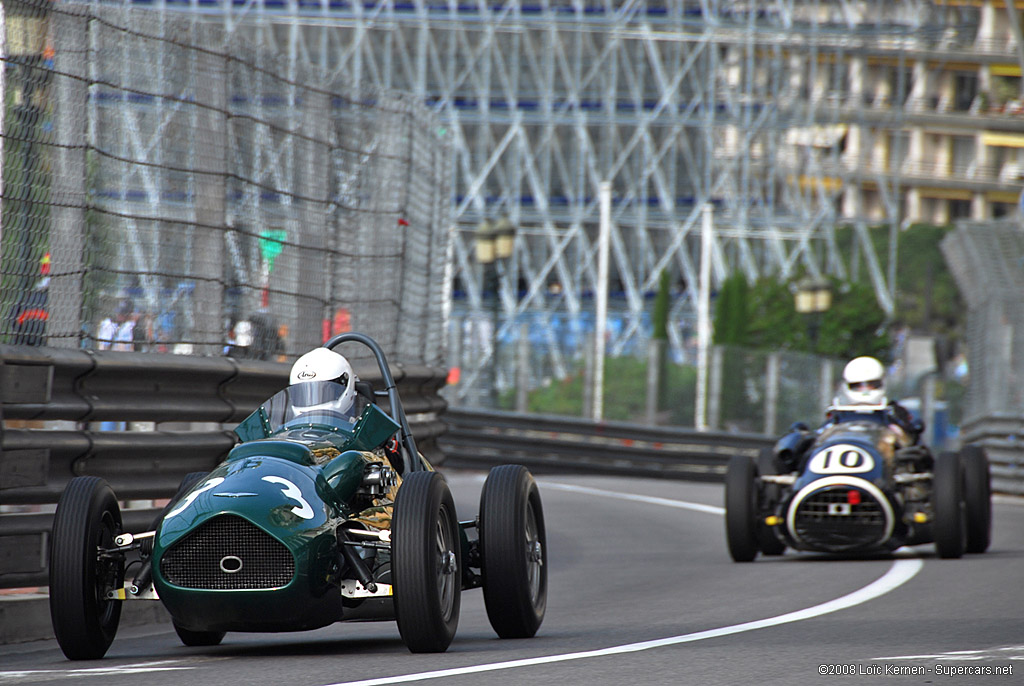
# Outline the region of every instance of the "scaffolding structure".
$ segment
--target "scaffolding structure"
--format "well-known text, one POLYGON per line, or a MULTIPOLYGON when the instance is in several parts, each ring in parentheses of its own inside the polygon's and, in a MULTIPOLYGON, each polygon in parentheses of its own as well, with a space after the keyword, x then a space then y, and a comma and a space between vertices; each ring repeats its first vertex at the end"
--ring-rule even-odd
POLYGON ((897 3, 832 0, 806 2, 656 1, 598 2, 586 0, 480 3, 378 2, 222 5, 227 20, 253 30, 288 53, 329 73, 344 73, 361 85, 399 89, 434 107, 454 142, 454 283, 456 299, 449 359, 463 370, 455 398, 469 402, 515 384, 513 347, 500 344, 528 336, 535 370, 559 378, 582 356, 594 293, 604 287, 597 275, 598 187, 610 181, 614 196, 610 243, 616 324, 610 354, 639 349, 649 334, 649 298, 666 270, 676 290, 668 337, 675 358, 685 358, 698 284, 700 216, 706 204, 714 208, 713 285, 740 269, 752 280, 769 273, 788 280, 799 274, 847 276, 851 260, 866 266, 881 307, 892 313, 894 300, 895 235, 902 220, 900 164, 909 147, 903 119, 927 76, 910 68, 912 55, 950 40, 949 26, 971 25, 973 18, 924 0, 897 3), (478 227, 503 218, 517 227, 514 254, 499 265, 496 282, 473 256, 478 227), (833 231, 840 224, 852 225, 859 238, 855 254, 840 254, 833 231), (889 225, 891 245, 879 255, 868 236, 868 226, 889 225), (881 56, 892 68, 868 78, 867 54, 881 56), (881 211, 864 209, 861 189, 867 185, 881 198, 881 211), (866 160, 889 156, 879 172, 867 172, 866 160))
MULTIPOLYGON (((574 334, 587 327, 597 289, 609 287, 616 321, 609 352, 615 355, 640 348, 649 335, 649 298, 667 271, 675 294, 668 343, 676 359, 685 358, 697 295, 702 208, 713 207, 712 287, 738 269, 750 278, 834 275, 841 278, 866 266, 881 308, 894 310, 895 235, 903 220, 903 158, 914 151, 907 118, 926 97, 929 74, 919 67, 921 54, 944 60, 977 29, 979 11, 968 3, 872 0, 730 1, 726 0, 516 0, 468 3, 455 0, 143 0, 110 3, 82 0, 81 4, 144 6, 159 15, 187 15, 195 22, 210 22, 280 56, 281 78, 309 69, 326 82, 344 78, 356 103, 383 89, 404 91, 433 110, 453 150, 451 195, 453 232, 449 274, 454 296, 448 360, 463 369, 455 398, 468 401, 486 392, 488 370, 499 367, 491 383, 512 385, 512 354, 495 363, 500 343, 528 334, 545 374, 562 377, 581 355, 580 337, 560 334, 565 320, 574 334), (513 255, 499 265, 496 281, 473 257, 477 228, 507 218, 516 229, 513 255), (598 189, 604 181, 613 185, 610 287, 597 279, 598 189), (839 251, 834 232, 838 225, 852 225, 859 239, 853 253, 839 251), (872 244, 868 227, 888 225, 891 239, 880 251, 872 244)), ((265 163, 266 175, 288 166, 284 152, 265 163)))

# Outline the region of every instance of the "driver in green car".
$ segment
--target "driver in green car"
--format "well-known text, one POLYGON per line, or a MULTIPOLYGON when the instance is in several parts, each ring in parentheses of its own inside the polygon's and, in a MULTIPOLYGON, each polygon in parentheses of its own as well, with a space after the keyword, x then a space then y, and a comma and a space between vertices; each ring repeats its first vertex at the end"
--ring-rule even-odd
POLYGON ((292 412, 296 417, 312 413, 344 419, 351 423, 357 418, 362 408, 357 402, 356 385, 359 380, 348 360, 338 353, 323 347, 313 349, 297 359, 291 369, 289 379, 289 391, 292 412), (332 382, 341 387, 337 391, 325 394, 323 384, 314 382, 332 382))

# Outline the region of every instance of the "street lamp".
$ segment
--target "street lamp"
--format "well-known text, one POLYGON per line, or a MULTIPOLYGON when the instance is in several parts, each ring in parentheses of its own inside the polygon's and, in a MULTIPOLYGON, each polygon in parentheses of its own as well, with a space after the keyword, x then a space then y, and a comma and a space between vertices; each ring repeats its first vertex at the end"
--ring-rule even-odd
POLYGON ((817 341, 822 313, 830 309, 832 302, 832 294, 831 285, 827 280, 820 278, 806 277, 797 283, 794 296, 795 300, 795 308, 797 312, 808 316, 808 329, 811 351, 817 353, 817 341))
POLYGON ((492 310, 492 327, 491 348, 492 352, 490 393, 493 407, 498 408, 498 376, 497 372, 498 354, 498 333, 500 314, 500 277, 509 259, 513 256, 516 227, 506 218, 501 218, 493 225, 485 220, 478 225, 475 236, 476 259, 484 268, 484 285, 482 295, 489 291, 493 291, 492 310))

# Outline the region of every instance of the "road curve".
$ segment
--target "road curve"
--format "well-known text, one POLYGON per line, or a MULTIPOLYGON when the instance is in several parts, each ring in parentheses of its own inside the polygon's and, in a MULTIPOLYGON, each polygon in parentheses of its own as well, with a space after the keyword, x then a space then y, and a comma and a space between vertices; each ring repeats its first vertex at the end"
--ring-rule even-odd
MULTIPOLYGON (((311 632, 288 634, 231 634, 216 648, 185 648, 168 625, 122 629, 105 659, 95 662, 66 662, 53 640, 0 647, 0 684, 73 683, 170 685, 184 683, 311 685, 588 683, 703 684, 885 683, 1006 684, 1019 682, 1024 674, 1024 590, 1020 581, 1024 543, 1024 501, 996 499, 993 545, 988 553, 951 561, 936 559, 932 545, 903 550, 894 556, 855 561, 792 553, 747 564, 732 563, 725 548, 721 486, 661 480, 602 477, 550 476, 539 479, 548 528, 550 591, 547 616, 536 639, 499 641, 488 625, 480 591, 466 592, 457 639, 444 655, 411 655, 403 646, 393 623, 341 624, 311 632)), ((462 520, 476 515, 482 475, 471 472, 448 473, 462 520)))

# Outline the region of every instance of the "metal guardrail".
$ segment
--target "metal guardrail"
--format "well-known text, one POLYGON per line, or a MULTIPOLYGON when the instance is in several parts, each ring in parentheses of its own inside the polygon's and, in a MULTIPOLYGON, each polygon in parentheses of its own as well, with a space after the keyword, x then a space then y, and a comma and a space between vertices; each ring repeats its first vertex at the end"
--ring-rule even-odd
POLYGON ((1024 495, 1024 417, 1010 414, 1000 415, 992 414, 965 422, 961 428, 963 442, 982 445, 989 459, 993 490, 998 492, 1019 495, 1024 495))
POLYGON ((450 428, 437 440, 446 457, 446 466, 484 467, 511 462, 519 463, 538 473, 553 472, 575 472, 656 476, 707 481, 723 481, 727 462, 733 454, 756 456, 760 449, 773 445, 774 439, 759 435, 641 426, 635 424, 490 411, 471 411, 449 408, 443 416, 450 428))
MULTIPOLYGON (((48 543, 53 508, 71 477, 90 474, 105 478, 122 500, 147 500, 171 497, 185 473, 212 470, 227 454, 237 439, 224 425, 240 422, 264 400, 288 384, 288 364, 218 358, 8 346, 0 346, 0 397, 4 427, 0 436, 0 504, 34 506, 41 511, 0 514, 0 588, 46 585, 48 543), (155 422, 159 431, 100 431, 96 422, 155 422), (52 423, 58 421, 74 428, 53 428, 52 423), (198 422, 206 427, 188 426, 198 422)), ((446 374, 438 368, 392 363, 392 370, 418 447, 435 465, 443 460, 435 440, 447 427, 439 417, 448 404, 438 395, 446 374)), ((124 509, 126 531, 148 530, 159 509, 155 508, 124 509)), ((381 381, 376 364, 354 365, 361 378, 372 383, 381 381)))

